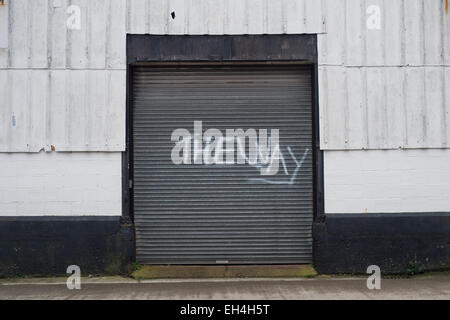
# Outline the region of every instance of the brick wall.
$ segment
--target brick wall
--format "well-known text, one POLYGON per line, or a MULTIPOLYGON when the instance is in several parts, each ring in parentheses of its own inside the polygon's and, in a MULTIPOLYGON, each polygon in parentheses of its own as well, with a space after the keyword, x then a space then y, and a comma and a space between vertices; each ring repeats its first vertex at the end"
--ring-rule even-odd
POLYGON ((121 215, 121 153, 41 153, 28 154, 24 153, 0 153, 0 216, 58 216, 103 215, 107 216, 114 215, 121 215))
POLYGON ((394 150, 384 151, 380 150, 366 151, 326 151, 324 155, 325 179, 325 206, 326 213, 365 213, 430 212, 450 212, 450 149, 418 149, 416 150, 394 150))
MULTIPOLYGON (((325 176, 325 204, 327 213, 355 213, 422 212, 450 212, 450 150, 431 150, 351 151, 326 151, 324 156, 325 176)), ((10 154, 0 153, 0 216, 38 216, 121 215, 121 153, 20 153, 10 154)))

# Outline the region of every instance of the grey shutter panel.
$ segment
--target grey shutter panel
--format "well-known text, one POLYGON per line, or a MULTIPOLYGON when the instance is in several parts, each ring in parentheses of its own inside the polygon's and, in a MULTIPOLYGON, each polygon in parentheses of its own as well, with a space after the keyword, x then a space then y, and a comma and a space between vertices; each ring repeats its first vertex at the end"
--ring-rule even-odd
POLYGON ((136 234, 137 261, 150 264, 283 264, 312 262, 313 177, 311 69, 296 66, 282 67, 257 67, 238 66, 234 67, 169 68, 135 67, 132 76, 133 124, 134 207, 136 234), (174 144, 171 140, 172 131, 179 128, 186 128, 193 134, 195 121, 203 121, 203 132, 211 128, 220 129, 225 136, 226 129, 279 129, 281 154, 284 161, 280 161, 279 173, 274 176, 261 176, 259 169, 248 165, 174 165, 171 160, 171 154, 174 144))

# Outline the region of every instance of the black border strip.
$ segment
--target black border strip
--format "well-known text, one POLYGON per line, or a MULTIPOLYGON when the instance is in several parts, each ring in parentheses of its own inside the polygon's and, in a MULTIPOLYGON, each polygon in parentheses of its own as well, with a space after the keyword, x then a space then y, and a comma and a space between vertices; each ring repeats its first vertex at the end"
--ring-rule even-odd
POLYGON ((77 222, 98 221, 115 222, 119 222, 122 216, 106 216, 96 215, 94 216, 0 216, 0 223, 3 222, 77 222))
POLYGON ((311 63, 317 63, 317 36, 313 34, 286 34, 284 35, 127 35, 127 64, 143 62, 233 62, 243 61, 250 62, 260 61, 264 62, 275 61, 305 61, 311 63))
POLYGON ((443 212, 427 213, 388 213, 366 214, 326 214, 326 223, 314 223, 313 228, 313 237, 314 267, 321 274, 343 273, 352 274, 365 274, 368 266, 373 265, 379 266, 383 274, 394 274, 419 273, 426 270, 433 271, 448 270, 450 266, 450 213, 443 212))

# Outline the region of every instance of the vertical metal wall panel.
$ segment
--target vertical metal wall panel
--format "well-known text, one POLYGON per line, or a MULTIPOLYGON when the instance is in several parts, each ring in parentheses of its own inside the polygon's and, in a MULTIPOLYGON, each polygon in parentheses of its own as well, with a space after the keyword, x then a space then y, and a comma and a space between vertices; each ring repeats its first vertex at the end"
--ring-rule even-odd
MULTIPOLYGON (((88 125, 89 95, 89 74, 92 72, 85 72, 81 70, 74 70, 67 74, 66 83, 66 91, 68 95, 66 102, 66 119, 65 134, 66 132, 68 146, 74 151, 76 151, 89 148, 87 138, 89 131, 88 125)), ((60 151, 66 151, 60 149, 59 145, 55 148, 60 151)))
MULTIPOLYGON (((201 34, 202 24, 203 26, 203 20, 207 18, 205 14, 205 10, 209 10, 211 6, 208 6, 206 9, 203 5, 203 1, 187 0, 186 3, 186 14, 185 12, 187 34, 201 34), (198 19, 194 19, 195 16, 198 19)), ((167 32, 165 28, 166 24, 165 15, 162 13, 167 10, 164 1, 155 1, 151 2, 155 7, 157 4, 158 11, 154 10, 150 20, 154 22, 150 24, 152 32, 152 34, 163 34, 167 32), (158 19, 159 23, 156 22, 158 19)), ((223 23, 224 11, 223 7, 226 6, 226 2, 222 2, 222 7, 216 14, 216 28, 220 29, 220 34, 223 34, 223 29, 224 21, 223 23)))
POLYGON ((28 68, 48 68, 47 50, 48 44, 47 45, 48 19, 48 0, 34 0, 32 1, 28 1, 28 8, 27 12, 29 17, 28 30, 28 45, 29 55, 28 68))
POLYGON ((62 70, 53 70, 49 72, 49 86, 48 88, 49 96, 46 113, 47 124, 46 129, 46 136, 48 137, 46 143, 46 150, 50 152, 53 148, 58 151, 61 149, 69 149, 69 145, 67 139, 66 128, 70 119, 66 116, 67 108, 68 90, 66 90, 67 84, 67 76, 69 72, 62 70))
POLYGON ((147 22, 147 18, 150 14, 149 9, 147 12, 146 7, 149 1, 143 0, 137 0, 133 1, 127 1, 128 11, 128 21, 127 32, 133 34, 145 34, 150 31, 146 28, 147 22))
POLYGON ((366 9, 364 1, 358 0, 347 0, 346 11, 345 13, 346 17, 345 23, 346 22, 345 36, 346 50, 345 64, 348 66, 360 66, 365 64, 365 54, 366 50, 364 41, 366 32, 365 19, 365 11, 366 9))
POLYGON ((326 25, 326 33, 320 37, 322 41, 320 42, 319 51, 319 64, 324 65, 343 65, 345 57, 345 45, 346 47, 345 32, 346 10, 345 1, 341 0, 324 0, 325 5, 326 25))
POLYGON ((5 62, 6 56, 5 54, 7 51, 3 49, 7 49, 9 45, 9 7, 7 3, 6 3, 2 6, 0 6, 0 67, 2 67, 6 66, 5 62))
POLYGON ((424 22, 423 4, 427 0, 406 0, 404 4, 404 16, 405 32, 404 36, 405 64, 416 66, 424 65, 425 61, 424 56, 425 55, 423 42, 425 29, 424 22))
MULTIPOLYGON (((89 26, 90 22, 89 16, 92 6, 87 6, 88 3, 95 4, 89 0, 69 0, 68 4, 72 6, 76 6, 80 8, 80 29, 72 29, 66 28, 67 34, 67 45, 66 49, 67 53, 66 60, 66 67, 70 69, 89 69, 89 41, 88 39, 91 31, 89 26)), ((66 14, 66 21, 68 17, 71 14, 66 14)), ((97 2, 98 0, 93 0, 97 2)))
MULTIPOLYGON (((165 15, 169 19, 170 23, 168 23, 168 28, 167 32, 170 34, 187 34, 186 23, 187 16, 187 12, 185 4, 185 0, 170 0, 168 5, 169 5, 168 9, 165 15)), ((152 21, 147 22, 150 24, 152 21)))
MULTIPOLYGON (((105 139, 104 143, 105 149, 111 151, 124 149, 125 143, 125 136, 124 132, 126 128, 126 123, 124 110, 126 102, 126 80, 127 82, 126 72, 120 71, 107 71, 107 93, 105 94, 107 110, 106 115, 106 130, 104 133, 105 139)), ((96 146, 92 146, 92 150, 96 148, 96 146)))
POLYGON ((107 1, 109 6, 106 24, 107 29, 106 32, 106 69, 115 69, 124 70, 126 63, 126 36, 122 36, 126 33, 127 7, 127 0, 117 0, 113 1, 107 1))
MULTIPOLYGON (((360 0, 311 0, 255 1, 251 0, 235 2, 205 1, 119 0, 113 2, 102 0, 59 0, 61 6, 54 6, 53 0, 13 0, 8 6, 10 24, 9 65, 14 68, 41 68, 46 66, 45 55, 53 62, 51 68, 102 68, 104 58, 108 59, 109 48, 124 38, 124 32, 140 34, 244 34, 281 33, 314 33, 323 34, 324 43, 320 63, 324 65, 332 64, 362 66, 434 65, 442 63, 443 55, 448 66, 449 47, 448 14, 445 10, 445 0, 409 0, 376 1, 360 0), (367 30, 366 23, 368 15, 366 11, 369 5, 379 5, 381 9, 381 30, 367 30), (66 10, 71 4, 81 8, 81 30, 69 30, 65 28, 68 16, 66 10), (69 56, 65 63, 59 62, 66 50, 69 56), (175 12, 175 18, 171 18, 171 12, 175 12)), ((123 63, 113 68, 125 68, 124 59, 123 63)))
POLYGON ((87 41, 89 68, 96 69, 106 69, 106 60, 107 32, 109 24, 107 19, 108 19, 111 0, 97 0, 91 5, 87 15, 87 41))
POLYGON ((364 148, 367 144, 367 135, 360 134, 365 131, 367 116, 367 111, 364 107, 365 105, 364 101, 366 100, 365 93, 365 72, 360 68, 348 68, 346 74, 347 91, 348 119, 347 123, 348 127, 346 129, 347 133, 345 138, 347 143, 345 143, 346 146, 359 149, 364 148))
POLYGON ((0 129, 0 152, 7 152, 9 149, 9 139, 8 135, 11 130, 9 127, 11 123, 10 113, 9 106, 9 99, 10 89, 9 82, 10 78, 8 69, 4 71, 0 72, 0 124, 1 122, 0 129))
POLYGON ((367 78, 367 117, 372 120, 368 122, 368 131, 369 141, 368 145, 370 149, 381 149, 386 148, 386 140, 388 139, 386 105, 386 100, 384 69, 374 68, 368 68, 366 76, 367 78))
POLYGON ((45 137, 44 133, 45 123, 45 109, 47 101, 47 70, 10 70, 6 72, 8 82, 5 86, 6 91, 1 99, 3 125, 6 130, 4 137, 6 146, 0 149, 4 152, 37 152, 45 148, 45 137), (22 91, 11 89, 15 87, 20 87, 22 91))
POLYGON ((119 151, 123 149, 125 144, 125 115, 124 110, 126 102, 126 72, 117 70, 91 70, 87 71, 79 70, 66 71, 62 70, 50 72, 51 82, 50 93, 51 97, 47 113, 46 144, 46 150, 61 151, 96 151, 100 149, 104 151, 119 151))
MULTIPOLYGON (((316 33, 320 33, 324 32, 324 23, 325 23, 323 15, 323 1, 310 1, 306 0, 304 8, 305 8, 304 19, 306 31, 304 32, 313 34, 316 33)), ((286 9, 289 11, 289 7, 286 9)))
POLYGON ((364 8, 366 12, 363 11, 361 16, 363 17, 365 33, 364 41, 366 54, 365 58, 364 65, 373 66, 381 66, 385 65, 385 37, 386 35, 384 31, 389 27, 386 24, 386 13, 385 15, 386 8, 384 5, 385 0, 365 0, 365 4, 364 8), (367 12, 371 6, 378 6, 380 9, 380 29, 367 29, 367 20, 369 15, 367 12))
POLYGON ((30 115, 28 111, 29 107, 28 107, 30 95, 29 87, 28 74, 27 70, 14 70, 14 72, 10 72, 10 88, 19 87, 23 90, 13 90, 9 95, 9 100, 6 106, 9 107, 9 120, 7 124, 10 129, 8 138, 9 148, 12 152, 23 150, 29 151, 27 144, 29 136, 28 135, 28 118, 30 115))
POLYGON ((286 0, 278 1, 262 0, 228 1, 206 0, 201 1, 181 0, 162 1, 158 0, 128 0, 128 17, 127 32, 138 34, 227 34, 259 34, 268 33, 272 34, 289 33, 320 33, 324 32, 323 10, 321 1, 313 0, 286 0), (175 19, 170 15, 175 12, 175 19))
POLYGON ((264 22, 265 10, 264 1, 254 0, 248 0, 247 3, 247 9, 248 11, 250 7, 251 8, 252 14, 247 14, 248 20, 248 33, 251 34, 257 34, 260 30, 264 30, 264 22))
MULTIPOLYGON (((228 2, 220 1, 213 1, 211 2, 206 2, 205 6, 201 10, 203 19, 206 19, 207 30, 207 34, 215 35, 219 35, 224 33, 224 29, 225 11, 224 9, 228 2)), ((186 23, 188 27, 193 19, 189 20, 191 16, 195 16, 196 14, 195 8, 190 7, 186 7, 186 12, 190 14, 186 14, 186 23)), ((252 18, 257 21, 261 20, 262 15, 256 15, 253 17, 247 16, 247 25, 248 33, 250 33, 252 29, 251 26, 252 25, 251 20, 252 18)), ((257 4, 253 1, 255 11, 256 9, 257 11, 261 1, 257 4)), ((247 8, 251 5, 250 0, 246 2, 247 8)), ((187 29, 188 33, 190 33, 189 27, 187 29)), ((255 27, 258 29, 258 23, 255 27)))
POLYGON ((444 64, 448 66, 450 60, 443 59, 449 51, 448 40, 450 32, 448 21, 450 16, 445 9, 445 0, 410 0, 393 0, 389 1, 375 0, 324 0, 326 29, 322 36, 321 51, 319 63, 323 65, 372 66, 384 67, 389 66, 421 66, 425 65, 434 66, 444 64), (374 4, 380 8, 380 29, 368 29, 366 25, 369 15, 367 9, 374 4))
MULTIPOLYGON (((312 110, 311 70, 298 67, 280 68, 270 67, 239 67, 193 69, 185 68, 164 69, 140 67, 133 69, 133 91, 134 203, 136 231, 137 258, 140 262, 158 264, 201 264, 310 263, 312 259, 312 242, 311 233, 313 214, 312 110), (176 144, 170 140, 174 129, 185 128, 193 134, 194 121, 203 121, 203 134, 207 129, 218 128, 225 137, 226 129, 268 129, 280 129, 280 166, 277 175, 262 177, 258 165, 242 164, 207 165, 203 164, 175 165, 171 159, 172 148, 176 144)), ((248 141, 244 152, 248 155, 248 141)))
POLYGON ((426 116, 427 130, 425 140, 425 145, 433 145, 433 143, 440 143, 439 147, 446 147, 446 122, 445 105, 443 99, 443 95, 444 85, 442 80, 443 78, 443 69, 438 67, 430 67, 425 69, 425 104, 424 102, 426 116))
POLYGON ((425 68, 407 68, 405 76, 405 103, 404 105, 406 117, 406 142, 408 146, 418 148, 424 145, 427 132, 427 123, 425 109, 425 99, 424 95, 425 89, 425 68))
POLYGON ((321 126, 321 147, 326 150, 369 149, 377 149, 444 148, 448 147, 448 114, 449 96, 446 90, 448 86, 448 67, 393 67, 375 68, 369 67, 349 68, 342 66, 321 66, 319 75, 321 126), (357 74, 362 75, 356 79, 357 74))
POLYGON ((28 121, 27 125, 28 131, 28 136, 25 142, 30 151, 40 151, 45 150, 45 144, 46 138, 45 134, 46 116, 46 108, 48 101, 48 94, 47 90, 48 86, 48 70, 34 70, 32 71, 28 71, 29 83, 29 100, 28 105, 24 105, 25 112, 28 116, 28 121))
POLYGON ((330 146, 339 145, 344 148, 347 144, 347 129, 349 125, 346 121, 348 111, 347 106, 347 97, 346 68, 342 67, 327 67, 321 69, 320 83, 321 93, 320 102, 322 126, 321 135, 324 147, 326 149, 330 148, 330 146))
POLYGON ((444 65, 449 66, 450 66, 450 9, 448 9, 444 8, 444 4, 441 4, 441 15, 442 27, 441 31, 442 43, 444 58, 444 65))
MULTIPOLYGON (((245 1, 234 0, 226 1, 226 15, 224 27, 223 32, 226 34, 241 34, 243 32, 247 33, 248 27, 247 20, 247 16, 245 10, 245 1)), ((207 31, 203 25, 202 27, 203 32, 207 31)), ((279 26, 279 20, 276 21, 278 22, 277 26, 279 26)), ((280 31, 273 33, 282 33, 280 31)), ((277 6, 278 8, 281 6, 277 6)))
POLYGON ((121 151, 124 145, 125 118, 123 110, 126 99, 125 93, 126 79, 126 72, 115 70, 91 70, 87 72, 80 70, 4 70, 1 74, 0 81, 3 93, 0 97, 2 129, 0 143, 0 152, 38 152, 43 150, 50 151, 96 151, 100 148, 105 151, 121 151), (19 86, 21 91, 11 89, 19 86))
MULTIPOLYGON (((7 36, 7 48, 0 48, 0 70, 11 84, 16 74, 5 70, 63 70, 68 78, 73 69, 88 73, 93 70, 119 70, 125 74, 126 64, 126 34, 227 34, 318 33, 319 72, 326 72, 330 68, 342 67, 345 78, 333 68, 324 76, 319 74, 321 79, 319 90, 325 90, 323 79, 331 83, 344 79, 345 83, 335 90, 331 110, 339 111, 340 106, 350 103, 341 124, 321 123, 321 127, 330 129, 321 133, 322 149, 419 148, 448 148, 448 113, 449 95, 444 92, 440 96, 433 88, 446 88, 449 82, 448 71, 450 64, 450 14, 446 9, 446 0, 284 0, 280 1, 260 0, 230 1, 198 0, 113 0, 8 0, 0 10, 6 28, 2 28, 2 39, 7 36), (378 68, 383 77, 392 73, 405 81, 402 85, 403 92, 383 98, 386 89, 365 77, 374 75, 366 68, 378 68), (381 12, 381 30, 367 29, 367 8, 371 5, 379 5, 381 12), (69 17, 66 9, 71 5, 79 6, 81 13, 81 30, 69 30, 66 25, 69 17), (350 68, 360 68, 362 93, 349 86, 352 80, 347 78, 357 72, 350 68), (379 130, 372 129, 381 127, 378 108, 386 109, 379 111, 387 114, 388 127, 381 140, 379 130), (407 97, 408 91, 421 87, 423 91, 412 93, 416 100, 407 97), (439 79, 433 70, 437 67, 441 69, 439 79), (404 124, 396 127, 392 136, 392 123, 404 124), (399 106, 391 104, 402 99, 403 103, 399 106), (428 137, 421 139, 417 138, 425 132, 428 137), (389 112, 398 107, 401 112, 389 112), (427 106, 419 105, 418 101, 423 101, 427 106), (362 98, 361 105, 355 102, 362 98)), ((124 151, 125 129, 120 124, 120 133, 97 132, 101 136, 90 144, 80 142, 73 146, 73 150, 124 151), (115 136, 116 141, 110 140, 109 136, 115 136)), ((7 131, 0 150, 27 152, 34 149, 26 146, 41 145, 40 136, 29 136, 29 141, 15 145, 21 132, 4 124, 7 131)), ((72 138, 64 136, 69 133, 56 123, 37 124, 33 122, 34 128, 61 128, 54 132, 53 141, 46 139, 49 145, 59 144, 63 140, 69 143, 63 148, 70 151, 72 138)), ((114 118, 125 118, 125 101, 112 101, 113 97, 107 97, 114 105, 121 104, 121 117, 113 109, 114 118)), ((69 94, 70 90, 47 94, 57 100, 70 101, 71 97, 56 97, 55 94, 69 94)), ((10 87, 20 95, 30 94, 31 90, 24 92, 22 86, 10 87)), ((320 119, 326 122, 336 118, 331 115, 320 119)), ((125 85, 120 85, 121 97, 125 96, 125 85)), ((103 114, 109 116, 109 107, 105 104, 103 114)), ((39 88, 40 84, 31 82, 29 86, 39 88)), ((73 134, 84 137, 84 130, 73 134)), ((33 96, 23 98, 31 102, 33 96)), ((67 123, 78 120, 66 119, 67 123)), ((321 107, 327 103, 321 100, 321 107)), ((47 116, 47 122, 54 117, 47 116)))
MULTIPOLYGON (((9 29, 7 54, 0 52, 0 60, 2 68, 37 69, 47 68, 54 69, 125 69, 125 56, 126 20, 135 21, 134 17, 127 14, 127 0, 59 0, 60 6, 55 6, 54 0, 9 0, 6 6, 0 12, 8 11, 9 29), (67 28, 67 22, 71 14, 66 11, 72 5, 80 8, 81 28, 73 30, 67 28), (7 59, 3 63, 1 59, 7 59)), ((145 16, 149 10, 135 10, 145 16)), ((131 1, 128 6, 139 1, 131 1)), ((142 24, 138 19, 134 24, 142 24)), ((143 3, 149 2, 144 0, 143 3)))
POLYGON ((395 149, 398 149, 406 145, 405 140, 406 136, 405 131, 406 120, 405 122, 404 95, 404 83, 405 77, 403 68, 397 67, 392 68, 386 68, 385 73, 386 73, 385 80, 385 93, 387 118, 388 138, 389 145, 385 146, 395 149))
POLYGON ((446 125, 445 127, 446 135, 446 139, 445 141, 446 147, 450 147, 450 97, 449 99, 450 93, 450 68, 444 68, 443 79, 443 88, 444 90, 442 92, 444 107, 445 112, 443 113, 445 116, 445 121, 446 125))
MULTIPOLYGON (((384 39, 383 47, 385 60, 384 63, 385 66, 399 66, 404 64, 404 55, 403 53, 404 43, 403 39, 404 35, 404 17, 403 13, 404 5, 404 0, 393 0, 389 1, 384 1, 384 8, 383 15, 384 21, 383 25, 384 39)), ((440 2, 438 1, 429 1, 432 2, 440 2)))
POLYGON ((29 22, 28 6, 31 2, 27 0, 17 0, 9 2, 10 24, 9 59, 9 66, 13 68, 28 68, 29 50, 28 36, 29 30, 28 26, 29 22))
POLYGON ((423 42, 425 59, 424 64, 429 65, 436 66, 444 64, 443 57, 443 44, 442 33, 443 23, 442 18, 445 14, 445 7, 442 11, 442 4, 445 2, 437 1, 425 1, 423 9, 424 29, 424 33, 425 31, 423 42))
POLYGON ((48 24, 49 27, 47 36, 48 44, 47 52, 48 50, 49 68, 52 69, 65 69, 67 61, 67 52, 70 47, 68 43, 71 39, 67 37, 68 33, 66 25, 68 16, 66 13, 66 9, 69 5, 69 0, 60 0, 61 7, 53 7, 53 1, 48 2, 49 9, 48 24))
POLYGON ((286 23, 285 16, 286 12, 284 9, 281 1, 277 3, 277 2, 266 0, 266 27, 267 33, 272 34, 277 34, 286 33, 286 23))

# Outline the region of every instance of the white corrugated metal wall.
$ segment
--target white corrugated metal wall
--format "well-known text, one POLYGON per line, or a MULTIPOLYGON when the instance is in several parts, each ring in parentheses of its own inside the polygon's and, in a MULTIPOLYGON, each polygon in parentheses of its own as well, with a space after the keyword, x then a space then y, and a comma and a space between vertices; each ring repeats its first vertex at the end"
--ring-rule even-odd
POLYGON ((450 70, 450 23, 446 0, 228 0, 6 0, 6 5, 0 8, 0 17, 7 17, 0 23, 8 28, 6 48, 0 49, 0 152, 36 152, 41 150, 72 151, 123 151, 125 143, 125 33, 180 34, 244 34, 319 33, 319 64, 322 149, 351 149, 446 148, 450 142, 450 70), (366 28, 369 5, 378 5, 381 10, 381 29, 373 30, 366 28), (81 19, 80 30, 69 30, 65 24, 71 15, 66 9, 72 5, 79 6, 81 19), (175 11, 175 20, 170 16, 175 11))

